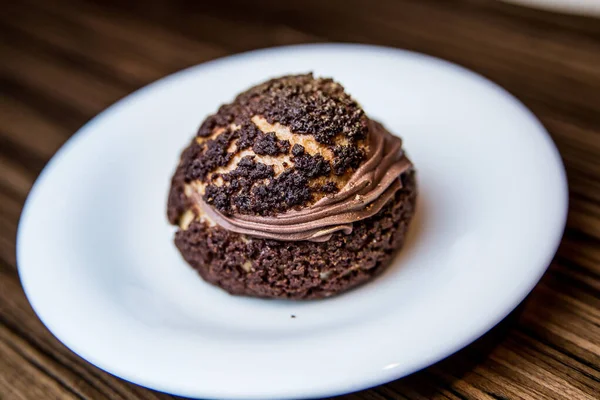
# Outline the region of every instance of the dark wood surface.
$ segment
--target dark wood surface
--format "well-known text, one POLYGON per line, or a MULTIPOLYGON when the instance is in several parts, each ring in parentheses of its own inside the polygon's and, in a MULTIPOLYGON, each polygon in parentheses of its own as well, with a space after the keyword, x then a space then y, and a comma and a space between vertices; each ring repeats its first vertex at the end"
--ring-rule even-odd
POLYGON ((59 343, 36 318, 23 293, 16 270, 15 239, 21 208, 33 181, 51 156, 81 125, 115 101, 134 90, 179 69, 236 52, 287 44, 330 41, 373 43, 411 49, 451 60, 474 70, 505 87, 531 108, 549 130, 565 161, 570 187, 570 211, 564 239, 548 272, 523 305, 489 334, 450 358, 402 380, 339 398, 372 400, 399 399, 593 399, 600 391, 600 19, 553 14, 487 0, 456 1, 325 1, 182 2, 154 1, 122 2, 42 1, 22 0, 3 5, 0 15, 0 75, 2 92, 0 118, 0 399, 169 399, 174 397, 148 390, 116 378, 88 364, 59 343))

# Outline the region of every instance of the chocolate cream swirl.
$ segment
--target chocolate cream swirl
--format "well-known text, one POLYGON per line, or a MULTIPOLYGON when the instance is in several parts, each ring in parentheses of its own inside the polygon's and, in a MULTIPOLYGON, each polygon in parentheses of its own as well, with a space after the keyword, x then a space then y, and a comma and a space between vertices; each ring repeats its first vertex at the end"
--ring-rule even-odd
POLYGON ((392 135, 379 123, 370 120, 369 148, 366 160, 353 174, 345 186, 336 194, 322 198, 312 205, 300 210, 295 210, 274 216, 234 214, 230 216, 225 215, 205 203, 203 199, 198 199, 201 210, 212 220, 226 230, 255 237, 285 241, 306 241, 327 242, 335 232, 342 231, 346 234, 351 234, 353 227, 353 223, 370 217, 378 213, 402 186, 400 175, 412 168, 412 164, 403 152, 401 139, 392 135))

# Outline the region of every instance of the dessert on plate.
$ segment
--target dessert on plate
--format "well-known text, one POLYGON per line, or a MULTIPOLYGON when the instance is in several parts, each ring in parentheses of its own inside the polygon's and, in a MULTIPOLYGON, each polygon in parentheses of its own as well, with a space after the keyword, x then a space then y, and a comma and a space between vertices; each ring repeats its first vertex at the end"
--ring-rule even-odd
POLYGON ((370 280, 388 266, 394 253, 402 244, 415 209, 416 187, 414 168, 402 149, 402 141, 388 132, 381 124, 368 118, 358 103, 349 96, 341 85, 331 79, 306 74, 280 77, 255 86, 237 96, 232 103, 224 105, 202 123, 196 135, 182 154, 172 180, 168 201, 168 219, 178 227, 174 242, 185 260, 207 281, 233 294, 259 297, 301 299, 329 297, 370 280))

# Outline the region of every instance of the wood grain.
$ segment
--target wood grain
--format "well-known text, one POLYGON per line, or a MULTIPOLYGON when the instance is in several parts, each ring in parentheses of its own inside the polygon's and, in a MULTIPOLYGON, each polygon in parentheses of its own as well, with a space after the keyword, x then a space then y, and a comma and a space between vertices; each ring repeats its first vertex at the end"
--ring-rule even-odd
POLYGON ((235 2, 149 1, 44 1, 26 0, 7 4, 0 15, 0 81, 2 92, 0 107, 0 399, 169 399, 176 397, 148 390, 113 377, 87 363, 60 344, 36 318, 23 293, 16 270, 15 239, 20 211, 32 183, 50 157, 86 121, 123 96, 167 74, 195 64, 236 52, 287 44, 330 41, 370 43, 405 48, 441 57, 473 69, 498 83, 521 99, 543 122, 559 148, 567 170, 570 189, 570 209, 565 237, 549 270, 524 304, 490 333, 457 354, 421 372, 389 384, 338 398, 357 400, 426 399, 594 399, 600 392, 600 21, 590 18, 555 14, 487 0, 415 1, 320 0, 235 2))

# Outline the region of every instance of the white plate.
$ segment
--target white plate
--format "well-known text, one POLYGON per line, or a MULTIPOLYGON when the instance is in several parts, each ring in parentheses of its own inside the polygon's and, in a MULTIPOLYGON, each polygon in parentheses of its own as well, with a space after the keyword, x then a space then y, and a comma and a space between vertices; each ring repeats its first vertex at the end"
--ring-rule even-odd
POLYGON ((600 0, 502 0, 508 2, 533 7, 550 10, 549 11, 593 16, 600 16, 600 0))
POLYGON ((200 65, 165 78, 116 103, 85 126, 56 155, 36 182, 24 209, 18 235, 18 263, 22 283, 33 308, 52 333, 77 354, 101 368, 127 380, 161 391, 196 397, 276 399, 323 396, 358 390, 402 377, 446 357, 476 339, 506 316, 530 291, 543 274, 558 245, 565 222, 568 192, 560 157, 543 127, 523 105, 495 84, 456 65, 412 52, 359 45, 310 45, 251 52, 200 65), (416 166, 420 188, 418 211, 407 244, 387 273, 359 289, 328 300, 305 302, 275 301, 233 297, 203 282, 181 259, 172 242, 173 229, 166 223, 165 208, 168 184, 181 150, 205 116, 243 89, 272 76, 310 71, 340 80, 369 113, 405 139, 407 149, 416 166))

